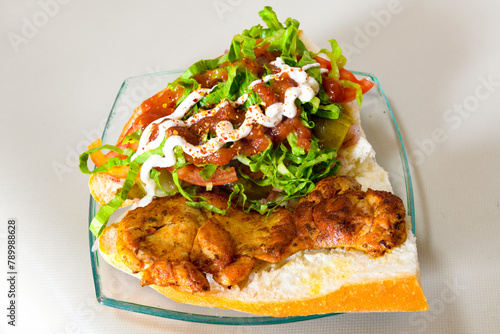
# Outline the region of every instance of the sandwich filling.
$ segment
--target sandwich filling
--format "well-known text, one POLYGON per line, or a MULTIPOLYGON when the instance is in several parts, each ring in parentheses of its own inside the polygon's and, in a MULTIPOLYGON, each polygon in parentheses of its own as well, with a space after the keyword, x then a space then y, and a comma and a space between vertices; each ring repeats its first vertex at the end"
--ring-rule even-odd
MULTIPOLYGON (((181 120, 190 110, 194 106, 214 88, 201 88, 190 93, 182 103, 178 105, 172 114, 158 119, 149 124, 142 133, 137 152, 131 157, 132 161, 141 154, 159 148, 165 139, 162 151, 163 155, 157 154, 148 158, 141 168, 140 178, 145 185, 146 195, 139 201, 139 206, 144 206, 150 203, 156 194, 157 186, 154 180, 150 176, 151 169, 156 167, 161 168, 171 167, 175 165, 177 159, 173 148, 180 147, 184 153, 196 159, 202 159, 215 153, 227 143, 234 143, 248 136, 256 124, 268 128, 274 128, 282 122, 283 117, 290 119, 296 118, 298 111, 294 101, 299 98, 301 102, 310 102, 319 91, 319 83, 306 73, 307 69, 321 66, 318 62, 301 67, 290 67, 279 57, 270 63, 279 72, 254 81, 248 85, 249 90, 272 80, 279 81, 287 80, 290 85, 279 98, 284 100, 284 102, 277 101, 270 105, 260 102, 265 108, 265 114, 258 104, 251 104, 243 116, 243 121, 239 126, 227 120, 219 120, 215 125, 215 136, 198 145, 191 144, 183 137, 175 133, 166 138, 166 133, 168 129, 175 127, 189 128, 194 125, 205 122, 207 118, 215 118, 223 108, 237 108, 243 105, 248 99, 248 94, 241 95, 235 102, 224 99, 212 109, 200 111, 184 121, 181 120), (155 140, 150 140, 154 128, 158 128, 155 140)), ((209 130, 197 128, 198 131, 209 130)), ((324 72, 329 72, 323 68, 324 72)))
MULTIPOLYGON (((116 254, 130 271, 141 275, 141 285, 174 286, 186 291, 197 292, 210 290, 210 285, 206 275, 210 274, 213 279, 222 286, 229 287, 245 281, 254 269, 267 263, 277 264, 299 251, 339 248, 359 250, 377 258, 406 241, 405 208, 400 199, 391 193, 369 189, 365 193, 357 181, 348 177, 328 177, 318 182, 311 193, 302 198, 293 212, 283 208, 278 208, 268 215, 262 215, 256 212, 245 213, 241 208, 232 206, 224 216, 205 209, 196 209, 186 205, 186 199, 179 195, 157 199, 147 206, 131 210, 120 222, 105 229, 102 240, 114 239, 116 249, 108 252, 116 254)), ((223 195, 203 191, 200 196, 214 206, 223 207, 228 199, 223 195)))
POLYGON ((290 18, 281 24, 272 9, 267 7, 259 13, 268 27, 258 25, 235 36, 227 53, 215 59, 198 61, 165 89, 144 102, 136 109, 116 145, 104 145, 97 139, 80 158, 80 170, 88 174, 104 173, 123 185, 114 198, 103 206, 92 221, 90 229, 97 237, 101 234, 111 215, 128 199, 136 199, 140 207, 148 206, 155 197, 179 195, 186 199, 186 206, 225 215, 231 206, 238 206, 248 213, 254 211, 265 216, 283 205, 292 209, 299 199, 309 194, 320 180, 337 174, 341 163, 336 154, 340 147, 355 144, 356 127, 348 113, 344 112, 343 104, 354 100, 361 104, 363 96, 374 84, 366 79, 359 80, 344 67, 346 60, 335 40, 330 40, 331 50, 322 49, 317 54, 308 50, 299 37, 299 22, 290 18), (199 195, 200 189, 228 194, 225 207, 213 205, 199 195), (97 167, 91 171, 87 164, 89 157, 97 167))

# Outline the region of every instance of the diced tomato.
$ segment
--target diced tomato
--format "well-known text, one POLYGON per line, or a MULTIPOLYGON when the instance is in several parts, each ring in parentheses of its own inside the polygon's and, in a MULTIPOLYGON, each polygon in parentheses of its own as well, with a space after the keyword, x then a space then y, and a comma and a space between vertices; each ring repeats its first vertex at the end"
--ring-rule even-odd
POLYGON ((360 85, 362 90, 363 94, 367 93, 374 85, 374 83, 370 81, 365 78, 358 80, 354 75, 354 74, 349 71, 345 69, 340 69, 340 79, 343 79, 351 81, 360 85))
MULTIPOLYGON (((370 81, 365 78, 358 80, 353 73, 343 68, 339 70, 340 80, 347 80, 355 83, 360 85, 363 94, 369 91, 374 85, 374 83, 370 81)), ((344 90, 344 96, 342 102, 348 102, 356 99, 356 89, 346 87, 344 90)), ((314 59, 319 63, 321 68, 325 68, 331 71, 331 65, 330 61, 317 55, 314 59)))
MULTIPOLYGON (((360 85, 363 94, 369 91, 374 85, 374 83, 370 81, 365 78, 358 80, 353 73, 343 68, 339 70, 340 76, 340 80, 347 80, 355 83, 360 85)), ((352 101, 356 98, 356 90, 352 88, 346 87, 344 89, 344 98, 343 102, 347 102, 352 101)))
POLYGON ((314 57, 314 59, 319 63, 321 68, 324 68, 329 70, 330 72, 331 68, 331 65, 330 60, 328 60, 322 57, 318 56, 314 57))
MULTIPOLYGON (((204 180, 200 174, 200 173, 203 168, 190 164, 185 166, 177 171, 178 177, 182 180, 199 186, 222 185, 237 181, 237 176, 234 168, 232 167, 226 170, 217 169, 212 176, 208 181, 204 180)), ((174 166, 166 168, 171 172, 175 170, 174 166)))
POLYGON ((322 77, 322 85, 326 92, 329 99, 332 103, 338 103, 343 101, 345 93, 344 94, 344 89, 341 85, 339 81, 329 77, 325 74, 322 77))
POLYGON ((346 87, 344 89, 344 98, 342 102, 348 102, 352 101, 356 99, 356 90, 357 89, 346 87))
MULTIPOLYGON (((232 167, 225 170, 217 169, 209 180, 205 180, 201 177, 200 173, 203 168, 190 164, 178 170, 177 172, 180 179, 189 183, 201 186, 218 185, 222 185, 237 181, 237 176, 234 168, 232 167)), ((91 159, 97 167, 104 165, 110 158, 121 157, 117 152, 111 151, 105 155, 102 151, 97 151, 89 155, 91 159)), ((129 168, 128 166, 115 166, 109 171, 103 172, 103 173, 114 177, 120 179, 126 178, 129 168)), ((102 139, 98 139, 88 146, 88 150, 102 146, 102 139)), ((170 172, 174 172, 174 167, 167 168, 170 172)), ((118 145, 124 147, 127 145, 118 145)))

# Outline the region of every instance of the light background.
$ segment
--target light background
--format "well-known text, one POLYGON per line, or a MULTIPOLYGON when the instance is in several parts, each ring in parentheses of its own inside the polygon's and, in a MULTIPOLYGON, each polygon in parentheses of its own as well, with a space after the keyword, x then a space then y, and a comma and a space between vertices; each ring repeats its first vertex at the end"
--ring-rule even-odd
POLYGON ((18 326, 14 329, 6 324, 7 280, 0 275, 0 332, 19 333, 397 333, 497 333, 500 329, 500 130, 500 36, 500 3, 492 1, 269 1, 217 0, 195 1, 115 1, 51 0, 29 1, 1 0, 0 5, 0 216, 1 268, 5 268, 6 226, 8 218, 18 219, 18 326), (401 314, 353 314, 291 324, 254 327, 235 327, 195 324, 137 314, 102 306, 96 302, 90 266, 87 229, 88 201, 87 177, 77 169, 77 156, 93 138, 98 137, 123 79, 150 72, 185 68, 200 58, 214 58, 227 48, 233 35, 260 22, 257 12, 266 4, 272 5, 282 21, 289 16, 299 19, 302 28, 319 46, 327 47, 329 38, 337 38, 349 58, 347 68, 373 73, 378 77, 393 107, 412 165, 416 210, 416 226, 423 287, 430 305, 430 312, 401 314))

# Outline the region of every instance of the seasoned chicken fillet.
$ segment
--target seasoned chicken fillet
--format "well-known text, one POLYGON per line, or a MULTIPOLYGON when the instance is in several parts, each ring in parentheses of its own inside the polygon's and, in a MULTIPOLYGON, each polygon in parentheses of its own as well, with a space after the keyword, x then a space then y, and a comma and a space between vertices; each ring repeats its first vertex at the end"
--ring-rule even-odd
MULTIPOLYGON (((291 212, 285 209, 278 209, 268 216, 253 212, 247 213, 237 207, 230 207, 226 215, 219 215, 203 209, 196 209, 188 206, 184 197, 178 195, 157 199, 146 206, 131 210, 118 224, 116 249, 124 264, 135 273, 140 272, 142 277, 141 284, 146 285, 153 284, 161 286, 179 286, 190 291, 200 291, 209 289, 205 273, 211 273, 215 280, 225 286, 234 285, 246 279, 259 260, 276 263, 284 259, 284 251, 295 235, 295 229, 291 212)), ((224 210, 227 205, 227 196, 207 192, 198 194, 209 203, 224 210)), ((104 239, 109 232, 104 231, 104 239)))
MULTIPOLYGON (((405 215, 404 205, 398 197, 388 192, 371 190, 363 192, 359 183, 350 177, 329 177, 318 182, 313 191, 301 199, 294 212, 279 207, 267 216, 254 212, 246 212, 238 206, 232 205, 224 216, 204 209, 198 209, 188 206, 185 198, 179 195, 157 199, 148 205, 131 211, 118 223, 106 228, 101 238, 111 238, 116 234, 116 250, 125 265, 134 273, 141 273, 141 285, 176 286, 192 292, 209 290, 206 274, 211 274, 215 281, 224 286, 229 286, 243 282, 260 262, 278 263, 287 257, 301 250, 342 247, 361 250, 373 256, 381 256, 387 251, 403 243, 406 238, 405 215)), ((222 209, 227 207, 227 196, 210 192, 198 193, 209 204, 222 209)))
POLYGON ((129 211, 122 221, 118 223, 116 249, 124 264, 134 272, 141 272, 142 276, 141 285, 155 284, 161 286, 175 285, 191 291, 207 290, 209 285, 204 274, 192 264, 189 257, 198 229, 206 221, 206 216, 198 210, 187 206, 185 197, 178 195, 167 198, 155 200, 148 206, 129 211))
MULTIPOLYGON (((214 275, 214 279, 221 284, 227 286, 239 283, 248 277, 258 260, 274 263, 278 263, 286 257, 285 252, 286 248, 295 236, 295 228, 291 211, 282 208, 276 209, 268 216, 253 212, 245 212, 240 208, 231 206, 225 216, 206 211, 211 218, 199 229, 191 255, 191 260, 199 267, 205 271, 214 275)), ((202 195, 208 203, 222 209, 227 206, 227 197, 208 192, 202 195)))
POLYGON ((318 182, 312 192, 302 198, 295 210, 294 219, 297 230, 297 237, 291 247, 293 252, 304 249, 317 249, 341 247, 357 249, 374 256, 381 256, 388 250, 403 243, 406 239, 405 209, 401 200, 395 195, 388 192, 369 189, 365 192, 361 190, 361 186, 355 179, 348 177, 329 177, 318 182))

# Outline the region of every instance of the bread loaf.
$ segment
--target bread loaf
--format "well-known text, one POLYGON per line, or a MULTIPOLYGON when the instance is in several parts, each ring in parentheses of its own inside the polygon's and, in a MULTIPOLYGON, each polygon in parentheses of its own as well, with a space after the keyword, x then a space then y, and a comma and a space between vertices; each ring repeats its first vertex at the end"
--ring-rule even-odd
MULTIPOLYGON (((194 293, 182 291, 176 287, 166 287, 152 286, 157 291, 178 302, 237 310, 251 313, 278 317, 340 312, 422 311, 429 309, 420 284, 420 277, 415 235, 411 231, 411 221, 407 217, 407 239, 403 244, 380 257, 375 258, 360 251, 340 248, 327 250, 314 250, 302 251, 277 264, 267 264, 251 275, 246 283, 228 288, 221 286, 208 276, 211 291, 194 293)), ((345 163, 340 173, 356 178, 364 188, 391 191, 391 187, 387 173, 375 160, 375 152, 362 132, 359 141, 354 145, 339 152, 344 157, 345 163)), ((113 228, 107 228, 100 239, 99 248, 104 259, 112 265, 126 272, 131 272, 120 260, 115 248, 116 238, 113 228)), ((359 106, 355 103, 348 103, 345 108, 359 125, 359 106)))

